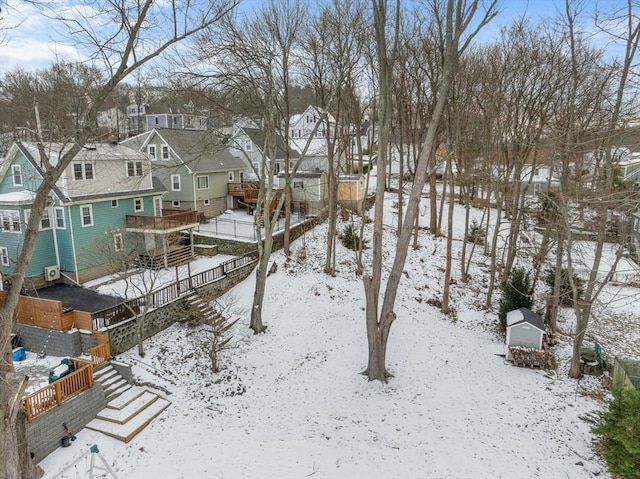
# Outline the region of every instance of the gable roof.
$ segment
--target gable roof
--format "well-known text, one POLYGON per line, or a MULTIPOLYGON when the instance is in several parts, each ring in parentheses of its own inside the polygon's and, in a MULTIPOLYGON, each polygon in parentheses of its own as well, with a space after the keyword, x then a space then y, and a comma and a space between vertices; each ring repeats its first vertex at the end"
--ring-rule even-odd
MULTIPOLYGON (((266 154, 265 149, 266 135, 261 129, 253 128, 240 128, 262 152, 266 154)), ((290 160, 291 159, 299 158, 299 153, 294 149, 287 145, 282 136, 276 133, 276 160, 285 158, 285 152, 288 151, 290 160)))
POLYGON ((518 311, 520 311, 522 315, 522 319, 511 324, 507 326, 509 328, 520 324, 527 323, 531 325, 536 328, 542 332, 546 331, 545 330, 543 318, 529 309, 524 307, 520 307, 518 311))
POLYGON ((244 169, 246 166, 242 160, 232 155, 229 149, 214 132, 206 130, 192 130, 162 128, 151 130, 125 140, 120 143, 142 151, 155 135, 168 145, 181 162, 185 164, 191 172, 223 172, 244 169))
POLYGON ((225 172, 229 170, 245 169, 244 162, 230 153, 229 149, 214 132, 205 130, 161 129, 157 129, 157 133, 170 147, 180 159, 184 163, 194 172, 225 172))

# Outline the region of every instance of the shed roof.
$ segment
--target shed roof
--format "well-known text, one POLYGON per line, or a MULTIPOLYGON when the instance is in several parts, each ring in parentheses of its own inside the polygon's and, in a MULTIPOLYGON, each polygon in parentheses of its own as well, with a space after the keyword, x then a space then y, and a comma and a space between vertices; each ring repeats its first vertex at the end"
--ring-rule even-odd
POLYGON ((533 326, 538 329, 542 332, 545 330, 543 318, 539 315, 527 308, 523 307, 518 310, 522 315, 522 319, 511 324, 506 327, 509 328, 523 323, 527 323, 533 326))

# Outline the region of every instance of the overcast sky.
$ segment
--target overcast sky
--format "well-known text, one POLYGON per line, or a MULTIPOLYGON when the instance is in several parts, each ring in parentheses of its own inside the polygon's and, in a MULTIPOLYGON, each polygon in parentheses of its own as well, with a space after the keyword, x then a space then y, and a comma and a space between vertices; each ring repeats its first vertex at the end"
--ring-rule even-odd
MULTIPOLYGON (((2 26, 9 29, 4 31, 4 41, 0 41, 0 75, 18 66, 25 69, 30 70, 47 67, 57 58, 63 58, 67 60, 78 60, 83 58, 75 48, 67 43, 60 41, 56 33, 54 24, 32 5, 22 0, 0 0, 2 8, 2 26)), ((502 12, 482 33, 481 38, 486 41, 498 37, 501 26, 509 24, 524 14, 538 20, 543 15, 551 15, 563 4, 563 0, 502 0, 502 12)), ((241 7, 248 11, 258 8, 262 0, 242 0, 241 7)), ((596 0, 583 0, 587 10, 593 10, 596 0)), ((623 0, 607 0, 600 4, 609 6, 623 0)), ((74 0, 63 0, 67 5, 74 4, 74 0)))

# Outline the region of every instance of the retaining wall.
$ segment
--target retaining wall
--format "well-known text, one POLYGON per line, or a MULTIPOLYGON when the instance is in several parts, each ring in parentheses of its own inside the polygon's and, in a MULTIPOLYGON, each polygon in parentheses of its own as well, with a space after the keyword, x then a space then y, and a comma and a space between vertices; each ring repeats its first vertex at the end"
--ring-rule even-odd
POLYGON ((44 414, 38 416, 26 425, 27 435, 30 452, 34 454, 34 461, 38 462, 62 445, 61 440, 66 434, 62 424, 66 422, 71 431, 75 433, 83 428, 97 416, 98 412, 106 407, 106 398, 101 385, 96 383, 93 387, 67 400, 44 414))
POLYGON ((57 331, 24 324, 18 323, 14 327, 14 331, 18 334, 20 343, 26 350, 38 353, 55 356, 80 356, 82 352, 82 343, 79 331, 74 329, 64 332, 57 331))
MULTIPOLYGON (((142 330, 144 339, 151 337, 170 326, 174 323, 184 318, 184 314, 189 308, 189 304, 184 300, 177 300, 163 307, 147 312, 142 330)), ((137 321, 135 317, 110 327, 103 331, 109 336, 111 352, 114 356, 137 346, 137 321)), ((206 294, 207 300, 213 300, 249 276, 257 263, 254 261, 231 271, 215 282, 198 288, 198 293, 206 294)))

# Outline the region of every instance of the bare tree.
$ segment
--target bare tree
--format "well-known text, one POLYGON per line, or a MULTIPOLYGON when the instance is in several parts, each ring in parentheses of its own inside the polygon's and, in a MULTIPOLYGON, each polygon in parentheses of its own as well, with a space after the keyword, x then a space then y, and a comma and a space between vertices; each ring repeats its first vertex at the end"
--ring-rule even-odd
POLYGON ((361 60, 365 32, 368 24, 364 9, 364 2, 360 0, 339 1, 335 0, 323 9, 309 27, 303 40, 302 64, 309 82, 315 90, 318 106, 321 110, 326 127, 326 149, 328 168, 328 222, 327 245, 324 272, 331 275, 335 272, 334 253, 336 234, 337 204, 337 191, 339 174, 348 172, 348 157, 352 146, 350 142, 361 135, 359 129, 362 119, 362 112, 359 104, 357 79, 363 67, 361 60))
MULTIPOLYGON (((378 180, 376 187, 376 203, 372 249, 372 272, 363 276, 366 304, 366 317, 369 352, 368 365, 364 372, 370 380, 386 381, 389 376, 386 366, 386 346, 391 326, 396 317, 394 310, 395 300, 412 232, 409 228, 403 228, 398 238, 393 264, 386 286, 381 307, 378 306, 382 281, 382 245, 384 194, 384 169, 386 165, 386 153, 390 124, 390 108, 391 72, 394 50, 387 47, 387 20, 389 14, 385 0, 373 0, 375 34, 378 58, 380 99, 379 111, 380 123, 379 149, 378 180)), ((496 14, 496 2, 491 2, 473 29, 467 31, 479 8, 479 1, 472 2, 448 0, 445 6, 438 1, 431 4, 432 13, 442 27, 442 72, 436 93, 436 105, 430 120, 408 202, 404 223, 413 225, 417 215, 422 189, 426 181, 429 153, 434 150, 436 135, 448 96, 449 89, 461 55, 481 28, 485 26, 496 14)), ((396 26, 400 10, 398 2, 395 9, 396 26)))
POLYGON ((68 40, 82 49, 89 56, 89 62, 99 67, 104 76, 90 96, 81 114, 83 120, 77 122, 79 128, 56 140, 69 145, 64 154, 53 163, 46 153, 44 139, 40 139, 38 145, 42 162, 42 179, 36 191, 23 241, 22 249, 11 278, 12 285, 0 310, 0 383, 0 415, 3 419, 0 426, 0 455, 3 459, 0 469, 0 476, 27 479, 39 477, 41 473, 31 460, 26 439, 24 412, 21 399, 26 385, 26 376, 15 372, 12 361, 10 338, 14 313, 26 272, 34 250, 40 220, 49 194, 61 174, 93 134, 98 113, 118 84, 126 77, 201 30, 211 27, 236 4, 232 1, 208 2, 197 4, 173 1, 160 3, 152 0, 130 1, 101 0, 96 1, 77 2, 77 6, 62 13, 53 6, 47 12, 58 26, 68 33, 68 40), (83 16, 89 6, 94 14, 89 20, 83 16))

